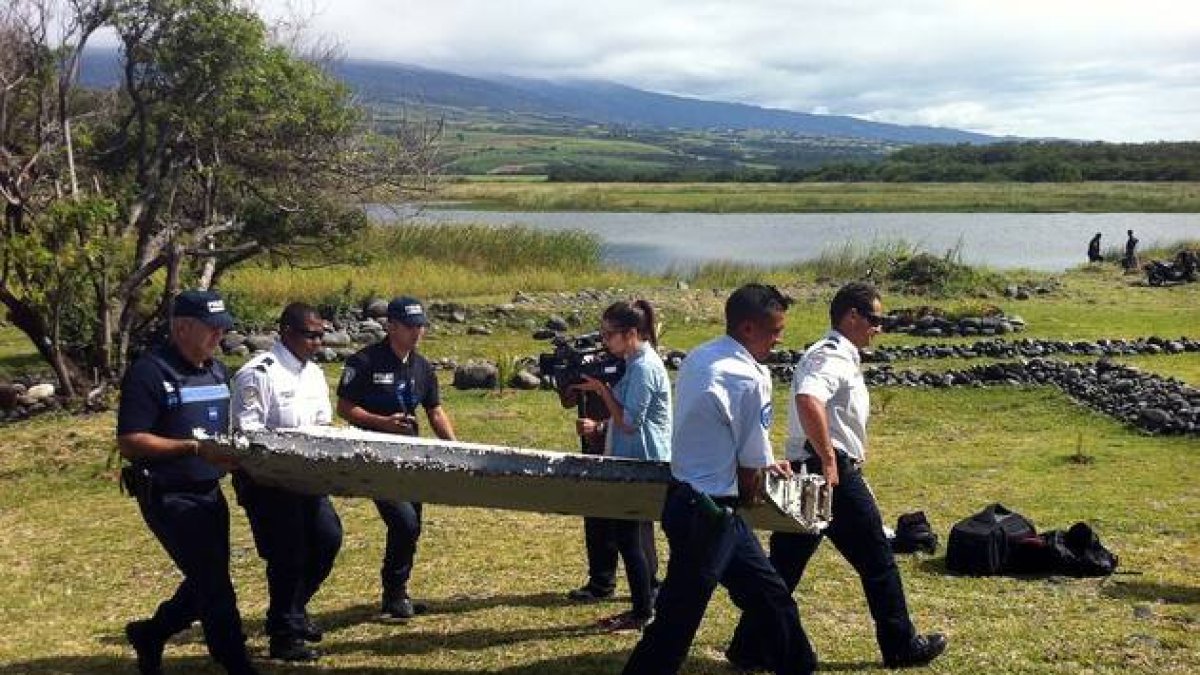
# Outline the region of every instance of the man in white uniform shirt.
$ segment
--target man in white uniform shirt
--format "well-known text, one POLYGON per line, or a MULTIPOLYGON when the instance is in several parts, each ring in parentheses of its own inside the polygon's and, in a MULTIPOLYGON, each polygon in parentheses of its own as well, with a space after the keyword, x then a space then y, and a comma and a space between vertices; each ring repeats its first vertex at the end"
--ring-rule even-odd
MULTIPOLYGON (((328 497, 304 494, 256 483, 245 472, 234 473, 233 485, 250 522, 258 553, 266 563, 269 600, 265 629, 270 638, 270 657, 291 662, 314 661, 319 655, 307 642, 319 642, 323 636, 307 615, 307 604, 330 573, 342 540, 342 525, 328 497)), ((233 386, 233 419, 235 427, 245 430, 291 428, 331 423, 332 413, 328 386, 320 367, 311 360, 320 345, 325 326, 316 310, 304 303, 292 303, 285 308, 279 321, 280 337, 271 350, 253 357, 236 374, 233 386)))
POLYGON ((726 587, 733 602, 756 620, 764 651, 763 664, 778 675, 811 673, 816 663, 800 624, 796 605, 784 583, 768 561, 759 541, 737 510, 743 505, 760 500, 764 471, 791 473, 789 464, 774 460, 768 433, 772 417, 772 383, 768 372, 759 363, 779 340, 790 300, 768 285, 750 284, 735 291, 725 304, 726 335, 698 347, 685 359, 677 379, 671 461, 672 478, 663 508, 662 523, 670 549, 668 569, 657 598, 655 614, 624 668, 624 675, 674 675, 682 665, 717 583, 726 587))
MULTIPOLYGON (((878 506, 860 470, 866 455, 866 429, 869 413, 869 395, 860 368, 860 349, 869 345, 872 338, 881 331, 883 312, 880 294, 871 284, 853 282, 839 289, 830 306, 831 331, 807 350, 797 366, 792 387, 793 403, 789 411, 789 436, 786 447, 795 472, 805 465, 810 472, 822 473, 833 489, 831 525, 820 535, 774 533, 770 540, 770 559, 790 590, 794 590, 822 539, 827 536, 859 575, 875 625, 877 641, 887 668, 923 665, 937 657, 946 648, 946 638, 940 634, 918 635, 909 616, 900 574, 884 534, 878 506)), ((763 662, 770 650, 760 639, 755 617, 744 614, 727 653, 731 661, 748 666, 763 662)))

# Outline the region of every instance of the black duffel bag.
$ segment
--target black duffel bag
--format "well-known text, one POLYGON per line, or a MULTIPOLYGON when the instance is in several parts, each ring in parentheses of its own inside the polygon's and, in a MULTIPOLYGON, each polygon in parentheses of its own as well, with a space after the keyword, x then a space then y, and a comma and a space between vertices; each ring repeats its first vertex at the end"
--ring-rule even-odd
POLYGON ((956 523, 951 529, 947 545, 946 566, 949 571, 972 575, 994 575, 1011 571, 1012 555, 1023 540, 1038 538, 1033 523, 1020 514, 1012 511, 997 502, 988 506, 978 513, 956 523))
POLYGON ((1103 546, 1093 529, 1084 522, 1078 522, 1065 531, 1055 530, 1045 532, 1035 538, 1020 542, 1013 556, 1011 571, 1018 573, 1041 574, 1058 574, 1079 577, 1107 576, 1114 573, 1118 564, 1118 557, 1103 546))

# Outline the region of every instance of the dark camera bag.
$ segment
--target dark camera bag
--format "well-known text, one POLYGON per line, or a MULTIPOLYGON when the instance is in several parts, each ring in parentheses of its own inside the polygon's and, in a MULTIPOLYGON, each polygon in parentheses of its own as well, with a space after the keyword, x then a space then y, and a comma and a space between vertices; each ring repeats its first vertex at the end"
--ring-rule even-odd
POLYGON ((1011 571, 1011 561, 1020 541, 1037 537, 1036 529, 1030 520, 998 503, 994 503, 975 514, 955 524, 951 529, 947 545, 946 566, 949 571, 977 576, 998 574, 1011 571))
POLYGON ((923 510, 899 515, 894 536, 891 541, 891 548, 894 553, 905 554, 921 551, 932 555, 936 552, 938 544, 938 536, 933 530, 923 510))

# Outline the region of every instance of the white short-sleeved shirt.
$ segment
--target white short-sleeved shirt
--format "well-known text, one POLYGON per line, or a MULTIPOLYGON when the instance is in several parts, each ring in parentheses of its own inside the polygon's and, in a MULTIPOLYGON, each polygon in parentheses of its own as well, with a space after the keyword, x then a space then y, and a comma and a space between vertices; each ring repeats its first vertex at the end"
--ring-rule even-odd
POLYGON ((303 363, 278 340, 270 350, 252 358, 237 372, 232 387, 234 428, 245 430, 289 428, 332 423, 332 410, 328 387, 320 366, 310 361, 303 363))
POLYGON ((774 462, 769 436, 772 413, 772 384, 769 372, 738 342, 728 335, 705 343, 692 351, 684 361, 677 379, 671 450, 671 470, 675 479, 687 483, 700 492, 721 497, 738 495, 737 467, 763 468, 774 462))
POLYGON ((809 348, 796 366, 791 391, 792 396, 789 406, 786 451, 788 459, 806 460, 810 454, 804 447, 806 436, 800 422, 795 403, 795 397, 801 394, 811 395, 825 404, 832 446, 858 461, 865 461, 866 443, 866 430, 869 414, 869 394, 860 367, 861 362, 858 348, 837 330, 830 330, 824 337, 809 348))

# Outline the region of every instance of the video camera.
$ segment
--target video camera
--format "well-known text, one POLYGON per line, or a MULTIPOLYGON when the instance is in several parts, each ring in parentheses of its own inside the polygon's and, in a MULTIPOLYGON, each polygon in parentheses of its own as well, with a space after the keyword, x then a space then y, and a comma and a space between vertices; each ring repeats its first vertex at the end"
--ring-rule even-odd
POLYGON ((584 375, 600 380, 611 386, 623 376, 625 369, 625 360, 612 354, 605 348, 599 332, 594 332, 574 337, 557 335, 552 341, 554 352, 539 356, 539 369, 543 378, 549 378, 560 395, 566 395, 571 386, 583 382, 584 375))

